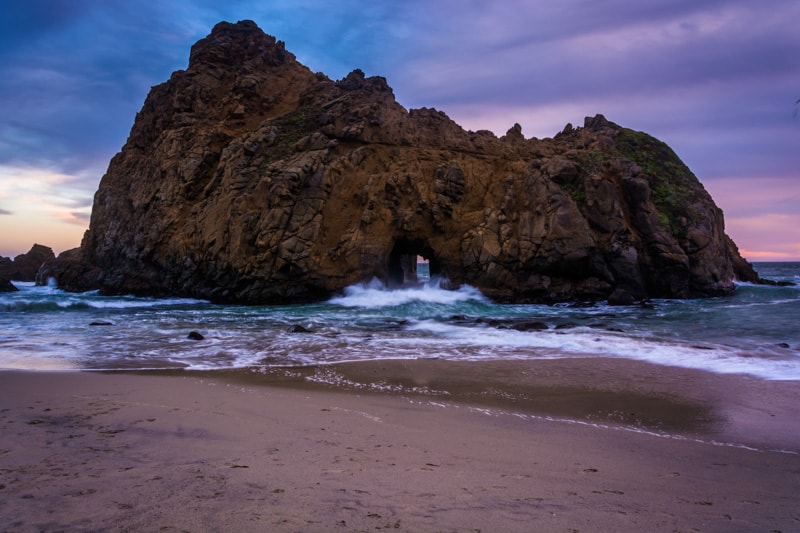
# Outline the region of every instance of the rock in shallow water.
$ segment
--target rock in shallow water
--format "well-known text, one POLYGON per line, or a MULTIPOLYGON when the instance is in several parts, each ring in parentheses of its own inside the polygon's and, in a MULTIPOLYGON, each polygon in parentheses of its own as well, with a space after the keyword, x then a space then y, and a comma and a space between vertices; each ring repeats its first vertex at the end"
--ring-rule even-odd
POLYGON ((609 295, 608 300, 609 305, 616 306, 629 306, 635 304, 636 300, 628 291, 622 288, 617 288, 609 295))
POLYGON ((14 292, 19 291, 17 287, 7 279, 0 277, 0 292, 14 292))
POLYGON ((377 277, 391 286, 414 282, 417 256, 428 258, 431 274, 447 278, 453 287, 469 283, 499 302, 599 301, 621 286, 634 298, 704 296, 731 293, 734 278, 755 281, 757 276, 725 234, 722 213, 696 178, 667 146, 648 135, 620 127, 599 115, 587 118, 583 127, 567 128, 552 139, 525 139, 516 124, 500 139, 488 131, 467 132, 440 111, 423 108, 408 111, 397 103, 385 79, 355 71, 337 83, 304 67, 277 41, 249 21, 221 24, 192 47, 188 68, 151 90, 121 152, 113 158, 95 196, 90 228, 80 248, 48 264, 40 279, 52 274, 66 290, 100 289, 105 294, 182 295, 223 302, 282 303, 322 300, 350 285, 377 277))
POLYGON ((538 321, 528 321, 519 323, 513 325, 512 328, 518 331, 535 331, 546 330, 550 328, 546 323, 538 321))

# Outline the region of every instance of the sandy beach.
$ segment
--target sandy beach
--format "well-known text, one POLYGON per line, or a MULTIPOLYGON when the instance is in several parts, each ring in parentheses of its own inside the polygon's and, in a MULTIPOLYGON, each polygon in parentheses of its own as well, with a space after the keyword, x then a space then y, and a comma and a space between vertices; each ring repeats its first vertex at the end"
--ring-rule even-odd
POLYGON ((654 366, 630 361, 579 359, 517 363, 448 363, 441 361, 391 361, 257 372, 179 372, 152 374, 0 371, 0 531, 406 531, 410 532, 621 531, 800 531, 800 404, 797 384, 654 366))

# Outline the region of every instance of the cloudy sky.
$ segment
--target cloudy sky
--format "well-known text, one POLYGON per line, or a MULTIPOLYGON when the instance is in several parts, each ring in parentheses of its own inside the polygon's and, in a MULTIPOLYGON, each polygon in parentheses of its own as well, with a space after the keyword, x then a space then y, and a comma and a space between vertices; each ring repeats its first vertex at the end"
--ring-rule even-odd
POLYGON ((338 80, 355 68, 387 78, 399 102, 407 108, 436 107, 467 129, 490 129, 500 136, 517 121, 527 137, 551 137, 569 123, 581 126, 584 117, 600 113, 620 125, 647 132, 668 143, 700 179, 726 214, 726 229, 750 260, 800 260, 800 53, 800 3, 795 0, 559 0, 337 0, 167 0, 156 2, 121 0, 30 0, 4 3, 0 24, 0 256, 15 256, 37 242, 61 251, 77 246, 88 223, 92 197, 111 157, 121 148, 150 87, 167 80, 172 71, 187 67, 190 46, 221 20, 253 19, 264 31, 279 38, 308 67, 338 80))

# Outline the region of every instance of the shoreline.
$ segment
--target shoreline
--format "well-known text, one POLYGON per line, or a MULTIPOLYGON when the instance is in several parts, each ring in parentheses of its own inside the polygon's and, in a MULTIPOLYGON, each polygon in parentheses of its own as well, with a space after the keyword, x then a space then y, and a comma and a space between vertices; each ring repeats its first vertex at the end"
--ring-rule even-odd
POLYGON ((604 358, 527 362, 456 363, 437 360, 395 360, 266 371, 72 372, 0 371, 0 531, 100 530, 373 531, 555 531, 792 530, 800 527, 797 496, 800 492, 800 395, 796 385, 604 358))
POLYGON ((370 395, 394 395, 422 401, 470 406, 541 418, 553 418, 626 427, 668 436, 672 434, 764 449, 778 449, 800 454, 800 381, 772 381, 741 374, 718 374, 702 370, 663 366, 635 360, 603 357, 535 360, 451 361, 439 359, 393 359, 335 363, 320 365, 201 371, 173 370, 160 372, 166 375, 212 376, 249 386, 267 386, 370 395))

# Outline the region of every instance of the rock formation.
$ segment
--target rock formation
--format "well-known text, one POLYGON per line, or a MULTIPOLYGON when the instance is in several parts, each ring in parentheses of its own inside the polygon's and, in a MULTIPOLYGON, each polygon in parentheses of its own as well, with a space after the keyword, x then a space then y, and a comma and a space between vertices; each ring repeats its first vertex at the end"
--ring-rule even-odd
POLYGON ((18 255, 13 259, 0 257, 0 278, 4 278, 17 281, 34 281, 38 271, 43 264, 54 259, 55 257, 53 250, 49 247, 38 244, 34 244, 30 250, 26 253, 18 255))
POLYGON ((7 278, 0 276, 0 293, 15 292, 19 289, 11 283, 7 278))
POLYGON ((89 263, 86 259, 86 254, 84 248, 75 248, 61 253, 56 259, 48 261, 40 268, 35 280, 37 285, 47 285, 51 279, 55 279, 58 287, 68 291, 79 292, 101 288, 100 283, 102 272, 99 268, 89 263))
POLYGON ((569 125, 552 139, 525 139, 516 124, 500 139, 488 131, 467 132, 440 111, 423 108, 408 111, 397 103, 385 79, 354 71, 338 82, 310 71, 278 42, 249 21, 217 24, 210 35, 192 46, 188 68, 151 90, 121 152, 113 158, 95 196, 90 226, 80 248, 63 254, 42 272, 70 291, 99 287, 106 294, 183 295, 223 302, 278 303, 323 299, 352 284, 376 277, 395 284, 413 276, 413 257, 427 257, 432 273, 446 277, 452 285, 471 284, 499 302, 537 302, 604 299, 616 291, 618 297, 695 297, 731 293, 734 278, 755 281, 758 277, 724 232, 723 214, 693 174, 665 144, 645 134, 620 127, 598 114, 576 128, 569 125))

